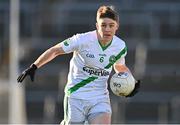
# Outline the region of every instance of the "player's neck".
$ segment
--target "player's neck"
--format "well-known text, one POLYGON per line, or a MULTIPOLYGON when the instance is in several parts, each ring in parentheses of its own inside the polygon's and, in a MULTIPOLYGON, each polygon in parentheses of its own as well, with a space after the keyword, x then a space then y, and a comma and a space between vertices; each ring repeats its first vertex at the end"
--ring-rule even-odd
POLYGON ((105 40, 99 40, 99 41, 102 46, 106 46, 110 44, 112 40, 109 41, 105 40))
POLYGON ((97 36, 98 40, 102 46, 106 46, 110 44, 112 40, 106 40, 102 38, 101 37, 97 32, 97 36))

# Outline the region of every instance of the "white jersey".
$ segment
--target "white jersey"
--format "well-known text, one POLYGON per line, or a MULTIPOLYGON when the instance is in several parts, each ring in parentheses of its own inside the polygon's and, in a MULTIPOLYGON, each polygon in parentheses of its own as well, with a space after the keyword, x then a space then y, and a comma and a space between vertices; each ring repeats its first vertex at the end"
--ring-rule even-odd
POLYGON ((127 52, 127 49, 124 41, 123 41, 119 38, 117 36, 113 36, 113 39, 110 44, 103 48, 99 42, 97 38, 97 34, 95 30, 90 32, 75 35, 68 39, 64 40, 61 44, 61 45, 66 54, 67 53, 73 52, 73 56, 70 62, 70 70, 68 76, 68 81, 65 89, 65 93, 70 97, 74 98, 83 99, 99 98, 108 97, 109 93, 108 92, 107 86, 107 81, 109 76, 112 69, 112 65, 117 62, 120 63, 124 64, 125 63, 124 58, 127 52))

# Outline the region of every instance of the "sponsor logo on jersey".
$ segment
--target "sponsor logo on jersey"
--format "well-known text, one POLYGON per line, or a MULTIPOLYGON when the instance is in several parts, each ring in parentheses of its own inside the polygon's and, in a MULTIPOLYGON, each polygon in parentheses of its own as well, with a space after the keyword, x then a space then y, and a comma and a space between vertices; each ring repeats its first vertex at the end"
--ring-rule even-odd
POLYGON ((110 73, 110 72, 103 69, 98 69, 90 67, 85 66, 84 68, 83 66, 83 71, 87 72, 88 74, 89 72, 89 75, 104 76, 108 76, 110 73))
POLYGON ((115 55, 111 55, 109 59, 109 61, 112 65, 113 64, 116 62, 116 56, 115 55))
POLYGON ((95 57, 93 54, 88 53, 87 52, 86 57, 92 58, 96 58, 95 57))
POLYGON ((99 56, 106 57, 108 55, 104 54, 99 54, 99 56))

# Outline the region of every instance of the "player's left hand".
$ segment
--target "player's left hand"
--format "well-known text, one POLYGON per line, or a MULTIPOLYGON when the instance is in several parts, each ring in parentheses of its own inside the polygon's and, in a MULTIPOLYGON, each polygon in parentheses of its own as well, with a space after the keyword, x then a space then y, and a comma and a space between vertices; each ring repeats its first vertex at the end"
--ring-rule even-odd
POLYGON ((132 97, 136 94, 138 93, 140 86, 140 82, 142 81, 138 80, 137 80, 135 84, 135 87, 133 91, 128 95, 125 97, 132 97))

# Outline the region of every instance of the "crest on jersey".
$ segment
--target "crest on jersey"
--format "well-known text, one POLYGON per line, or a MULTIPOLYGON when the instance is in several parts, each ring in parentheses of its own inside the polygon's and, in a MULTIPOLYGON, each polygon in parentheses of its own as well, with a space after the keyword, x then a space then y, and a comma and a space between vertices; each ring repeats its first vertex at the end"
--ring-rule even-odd
POLYGON ((69 40, 69 39, 65 40, 63 42, 65 46, 69 46, 69 42, 68 44, 69 40))
POLYGON ((116 62, 116 56, 115 55, 111 55, 109 59, 109 61, 112 65, 113 64, 116 62))

